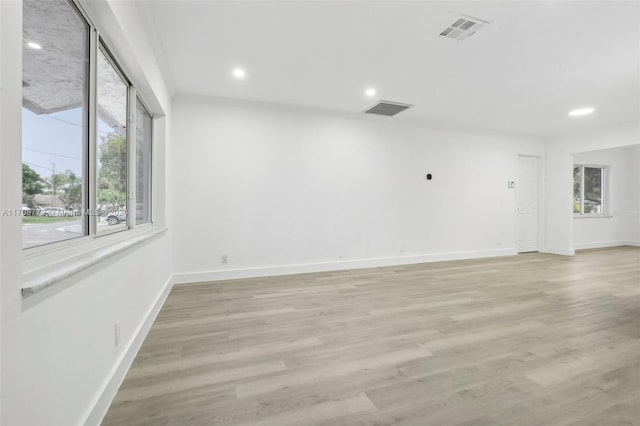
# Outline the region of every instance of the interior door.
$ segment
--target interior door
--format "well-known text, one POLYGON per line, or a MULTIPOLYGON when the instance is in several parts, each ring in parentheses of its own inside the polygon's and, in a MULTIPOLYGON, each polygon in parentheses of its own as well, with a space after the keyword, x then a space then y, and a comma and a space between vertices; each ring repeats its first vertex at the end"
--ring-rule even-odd
POLYGON ((539 157, 523 156, 518 156, 518 179, 516 183, 517 201, 518 225, 518 253, 538 251, 538 181, 539 157))

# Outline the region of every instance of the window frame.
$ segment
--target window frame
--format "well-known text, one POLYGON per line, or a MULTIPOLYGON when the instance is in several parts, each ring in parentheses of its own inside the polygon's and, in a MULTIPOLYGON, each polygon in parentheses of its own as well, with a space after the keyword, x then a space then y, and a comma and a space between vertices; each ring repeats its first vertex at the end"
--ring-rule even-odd
POLYGON ((134 227, 145 226, 148 224, 153 224, 153 179, 153 175, 154 127, 154 114, 142 98, 136 92, 135 96, 136 106, 134 115, 136 116, 136 128, 134 130, 136 134, 136 141, 135 148, 132 153, 134 163, 135 161, 134 170, 135 183, 134 187, 136 206, 136 213, 133 218, 134 227), (138 183, 137 166, 137 149, 138 145, 137 134, 137 102, 139 102, 150 118, 150 137, 148 166, 149 174, 149 184, 147 189, 149 201, 148 210, 149 221, 138 223, 137 218, 138 183))
MULTIPOLYGON (((95 25, 79 3, 74 0, 67 0, 69 4, 87 24, 89 33, 87 67, 87 93, 84 101, 88 103, 87 113, 83 114, 83 120, 87 120, 87 126, 84 131, 83 150, 83 168, 85 172, 83 179, 83 198, 86 211, 95 211, 97 207, 97 172, 98 138, 98 55, 101 50, 107 61, 113 68, 127 88, 126 135, 127 180, 126 185, 127 217, 123 228, 102 230, 98 231, 98 217, 94 215, 85 215, 82 222, 83 234, 77 237, 22 249, 24 256, 32 254, 38 256, 57 248, 64 249, 71 246, 107 236, 113 234, 132 230, 138 226, 153 224, 153 209, 149 206, 150 221, 142 224, 137 224, 131 205, 136 206, 136 192, 135 183, 137 178, 136 167, 136 118, 134 112, 136 103, 138 99, 151 117, 151 128, 153 129, 154 116, 141 94, 136 89, 134 85, 95 25)), ((153 150, 154 140, 152 131, 151 136, 150 164, 153 164, 153 150)), ((152 176, 150 176, 150 191, 153 192, 152 176)))
POLYGON ((585 163, 573 163, 572 170, 578 166, 580 169, 580 196, 579 211, 572 213, 574 218, 598 218, 609 217, 609 209, 610 201, 609 193, 610 171, 611 167, 606 165, 585 163), (584 213, 585 196, 584 195, 585 168, 601 169, 601 175, 600 183, 601 187, 601 204, 602 208, 600 213, 584 213))
MULTIPOLYGON (((131 228, 129 217, 130 209, 129 205, 131 200, 130 193, 130 153, 131 145, 135 145, 135 135, 131 138, 130 127, 136 123, 131 120, 130 111, 131 92, 135 90, 102 38, 98 35, 98 44, 95 58, 101 50, 106 60, 120 78, 126 87, 126 110, 125 114, 126 120, 126 138, 125 142, 126 146, 126 165, 127 169, 125 187, 125 195, 127 214, 125 221, 125 226, 114 229, 98 230, 98 216, 94 215, 89 215, 90 221, 94 222, 95 233, 91 234, 98 238, 107 235, 119 232, 123 232, 131 228)), ((94 97, 96 108, 96 112, 95 133, 92 132, 93 140, 90 145, 94 148, 95 167, 94 174, 95 178, 90 183, 89 189, 95 191, 95 203, 93 203, 91 209, 97 209, 97 177, 98 169, 97 165, 98 145, 99 138, 97 124, 98 115, 97 111, 98 101, 97 87, 98 89, 97 60, 94 68, 96 69, 96 91, 94 97)))
POLYGON ((33 294, 57 282, 65 279, 79 271, 113 255, 114 251, 120 251, 165 232, 167 227, 155 224, 153 200, 158 189, 154 184, 156 180, 153 175, 154 154, 156 143, 155 136, 156 116, 145 100, 145 95, 136 89, 136 85, 119 61, 117 51, 111 50, 109 41, 102 38, 99 28, 87 13, 80 0, 68 0, 69 4, 76 9, 80 18, 84 19, 89 29, 87 68, 87 111, 84 115, 87 122, 83 144, 83 169, 86 173, 83 177, 83 199, 86 204, 86 209, 95 209, 97 205, 97 144, 98 140, 97 103, 97 56, 101 46, 107 59, 127 85, 127 185, 127 228, 97 233, 97 216, 88 215, 84 221, 83 228, 84 235, 69 239, 32 247, 22 248, 21 253, 22 261, 23 297, 33 294), (149 222, 138 224, 131 206, 136 206, 136 130, 135 103, 138 98, 151 116, 150 181, 149 222))

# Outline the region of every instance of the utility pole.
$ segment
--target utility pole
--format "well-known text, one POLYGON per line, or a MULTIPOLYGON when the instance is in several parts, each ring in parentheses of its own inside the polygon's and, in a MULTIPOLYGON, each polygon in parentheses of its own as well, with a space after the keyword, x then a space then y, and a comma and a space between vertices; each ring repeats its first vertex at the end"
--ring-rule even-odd
POLYGON ((52 163, 52 178, 51 176, 52 188, 51 207, 55 207, 54 202, 56 192, 55 181, 55 163, 52 163))

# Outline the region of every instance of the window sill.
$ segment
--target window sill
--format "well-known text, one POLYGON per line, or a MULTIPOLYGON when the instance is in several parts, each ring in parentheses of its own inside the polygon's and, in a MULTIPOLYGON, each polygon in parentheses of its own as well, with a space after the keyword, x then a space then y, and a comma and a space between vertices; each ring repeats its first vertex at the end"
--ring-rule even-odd
MULTIPOLYGON (((66 279, 108 259, 124 251, 163 234, 168 228, 163 228, 156 230, 151 227, 145 228, 144 232, 138 232, 133 235, 131 233, 136 231, 128 231, 122 232, 120 238, 110 241, 110 244, 86 249, 93 241, 85 241, 77 246, 77 253, 65 259, 46 264, 22 274, 23 288, 22 286, 22 298, 29 297, 66 279)), ((26 261, 33 262, 28 254, 23 260, 23 266, 26 261)))
POLYGON ((612 218, 615 216, 609 215, 574 215, 574 219, 599 219, 608 218, 612 218))

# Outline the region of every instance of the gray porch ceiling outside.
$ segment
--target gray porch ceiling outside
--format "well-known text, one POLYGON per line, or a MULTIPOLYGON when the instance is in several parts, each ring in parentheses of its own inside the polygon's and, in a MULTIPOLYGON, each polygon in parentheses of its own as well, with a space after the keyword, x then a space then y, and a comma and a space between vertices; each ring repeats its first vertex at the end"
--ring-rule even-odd
MULTIPOLYGON (((71 8, 66 0, 24 0, 24 10, 23 91, 23 106, 36 114, 49 114, 81 107, 85 98, 88 69, 88 26, 76 11, 71 8), (34 49, 27 46, 30 41, 42 45, 42 49, 34 49)), ((110 70, 109 64, 98 60, 101 83, 98 88, 98 95, 100 100, 99 117, 109 125, 121 131, 125 128, 126 114, 122 107, 122 91, 112 89, 122 85, 117 75, 110 70)))

